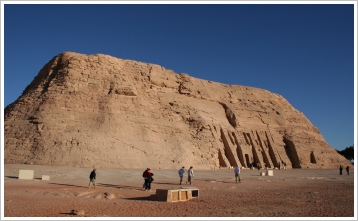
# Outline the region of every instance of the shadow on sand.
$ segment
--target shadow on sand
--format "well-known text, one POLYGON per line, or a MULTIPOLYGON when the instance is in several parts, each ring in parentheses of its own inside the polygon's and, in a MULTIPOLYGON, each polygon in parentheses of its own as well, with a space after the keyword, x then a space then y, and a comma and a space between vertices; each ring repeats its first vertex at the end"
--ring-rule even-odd
POLYGON ((111 184, 99 183, 98 182, 97 186, 106 187, 114 188, 123 189, 141 190, 143 190, 142 188, 134 186, 118 185, 111 184))
POLYGON ((18 179, 18 177, 16 176, 5 176, 5 177, 13 179, 18 179))
POLYGON ((136 197, 128 198, 124 198, 122 199, 128 200, 132 200, 139 201, 137 200, 142 201, 156 201, 155 196, 156 195, 150 195, 152 196, 142 197, 136 197))
POLYGON ((60 215, 64 215, 75 216, 73 213, 69 212, 70 213, 59 213, 60 215))
POLYGON ((72 187, 87 188, 87 186, 81 186, 69 184, 57 183, 50 183, 48 184, 56 185, 67 186, 72 187))

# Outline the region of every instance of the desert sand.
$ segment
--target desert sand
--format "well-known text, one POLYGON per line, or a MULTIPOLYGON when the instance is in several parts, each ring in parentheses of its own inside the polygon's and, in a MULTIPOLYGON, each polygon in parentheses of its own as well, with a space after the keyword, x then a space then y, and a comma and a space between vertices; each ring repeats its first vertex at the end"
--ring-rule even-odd
MULTIPOLYGON (((88 189, 89 177, 92 168, 83 168, 10 164, 5 164, 3 177, 4 189, 4 217, 65 217, 69 218, 80 217, 108 217, 166 217, 182 219, 186 217, 237 217, 300 217, 343 217, 352 218, 356 216, 355 211, 354 172, 352 168, 349 175, 344 171, 343 175, 339 175, 339 169, 273 169, 273 176, 259 176, 264 170, 241 169, 241 183, 235 183, 233 169, 225 168, 217 170, 194 170, 195 176, 192 186, 199 188, 199 197, 185 202, 164 202, 156 200, 155 195, 156 189, 175 189, 188 186, 185 182, 180 186, 177 170, 162 170, 152 169, 155 178, 150 191, 144 191, 142 174, 144 170, 134 169, 117 169, 97 168, 97 187, 88 189), (19 169, 34 170, 34 180, 29 180, 18 179, 19 169), (42 175, 49 175, 51 180, 42 180, 42 175), (84 213, 75 215, 71 212, 73 209, 84 213)), ((182 165, 178 165, 179 170, 182 165)))

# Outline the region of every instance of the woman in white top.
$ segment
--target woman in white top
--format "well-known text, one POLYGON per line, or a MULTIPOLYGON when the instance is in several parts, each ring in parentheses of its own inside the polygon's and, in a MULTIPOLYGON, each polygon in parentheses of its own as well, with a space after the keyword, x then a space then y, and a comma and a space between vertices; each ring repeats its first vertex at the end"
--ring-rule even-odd
POLYGON ((192 165, 188 171, 188 181, 191 186, 192 183, 192 179, 194 176, 193 168, 192 165))

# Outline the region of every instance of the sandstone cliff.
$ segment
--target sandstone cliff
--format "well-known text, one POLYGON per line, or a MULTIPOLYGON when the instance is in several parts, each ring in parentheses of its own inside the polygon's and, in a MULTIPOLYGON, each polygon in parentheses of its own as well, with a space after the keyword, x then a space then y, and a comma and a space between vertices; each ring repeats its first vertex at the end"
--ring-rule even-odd
POLYGON ((41 69, 39 73, 16 101, 5 108, 4 135, 4 162, 9 163, 76 166, 81 167, 90 167, 94 164, 98 167, 129 168, 156 168, 169 169, 192 165, 197 169, 213 169, 238 165, 246 167, 251 163, 274 167, 285 162, 288 168, 336 168, 339 164, 350 165, 348 161, 328 145, 316 127, 299 111, 294 108, 281 96, 262 89, 235 85, 228 85, 195 78, 183 73, 177 74, 158 65, 119 59, 104 54, 86 55, 70 52, 65 52, 55 57, 41 69))

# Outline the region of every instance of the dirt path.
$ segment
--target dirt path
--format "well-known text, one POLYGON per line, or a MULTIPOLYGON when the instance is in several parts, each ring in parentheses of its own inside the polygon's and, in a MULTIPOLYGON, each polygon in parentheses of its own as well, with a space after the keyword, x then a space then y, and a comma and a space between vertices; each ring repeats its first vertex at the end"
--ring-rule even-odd
POLYGON ((154 198, 156 189, 168 189, 181 188, 176 170, 153 170, 155 180, 150 191, 144 191, 142 187, 143 183, 142 170, 134 169, 97 169, 97 189, 88 189, 90 168, 80 168, 5 164, 4 169, 3 181, 4 185, 4 217, 76 217, 71 212, 72 210, 85 211, 81 216, 90 217, 354 217, 354 171, 348 176, 347 174, 339 175, 339 170, 308 170, 302 169, 280 170, 274 170, 274 176, 260 176, 260 171, 256 170, 243 169, 241 175, 242 183, 235 183, 232 169, 224 169, 212 171, 195 171, 195 177, 193 185, 199 189, 199 197, 189 201, 170 203, 158 201, 154 198), (30 169, 35 171, 35 180, 18 180, 19 169, 30 169), (50 181, 41 180, 42 175, 50 175, 50 181))

